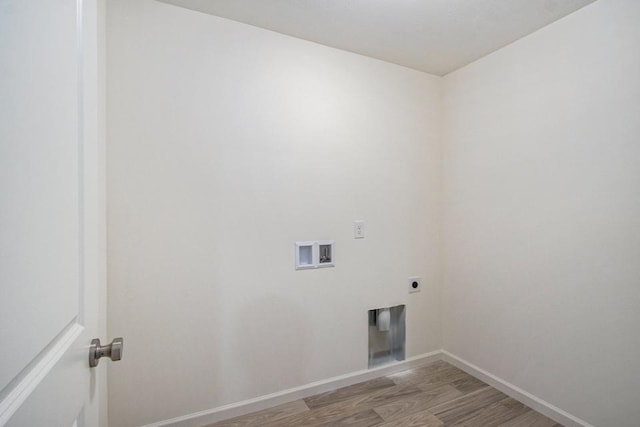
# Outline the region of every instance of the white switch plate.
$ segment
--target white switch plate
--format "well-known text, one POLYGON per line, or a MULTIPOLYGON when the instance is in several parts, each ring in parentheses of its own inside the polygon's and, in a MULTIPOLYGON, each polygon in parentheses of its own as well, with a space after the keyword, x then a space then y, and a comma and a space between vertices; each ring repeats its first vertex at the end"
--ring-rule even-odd
POLYGON ((362 220, 357 220, 353 222, 354 230, 354 238, 357 239, 362 239, 365 237, 364 234, 364 221, 362 220))
POLYGON ((408 280, 408 289, 409 293, 411 293, 420 292, 422 287, 422 279, 419 277, 409 277, 408 280), (417 283, 417 286, 414 284, 417 283))

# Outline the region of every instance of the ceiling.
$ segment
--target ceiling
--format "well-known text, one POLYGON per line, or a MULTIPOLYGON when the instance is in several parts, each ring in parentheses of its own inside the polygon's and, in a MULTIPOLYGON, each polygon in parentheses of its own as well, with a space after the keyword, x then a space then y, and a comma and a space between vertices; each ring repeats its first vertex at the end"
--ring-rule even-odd
POLYGON ((596 0, 160 0, 165 2, 241 22, 329 46, 364 55, 438 75, 444 75, 496 50, 596 0))

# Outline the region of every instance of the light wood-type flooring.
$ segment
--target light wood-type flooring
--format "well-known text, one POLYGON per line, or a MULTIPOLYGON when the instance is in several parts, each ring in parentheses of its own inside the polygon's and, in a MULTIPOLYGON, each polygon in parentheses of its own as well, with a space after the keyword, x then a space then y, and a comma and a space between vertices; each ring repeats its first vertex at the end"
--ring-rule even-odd
POLYGON ((446 362, 438 361, 418 368, 360 383, 236 418, 219 422, 209 426, 222 427, 346 426, 355 427, 435 427, 448 426, 481 427, 562 427, 555 422, 446 362))

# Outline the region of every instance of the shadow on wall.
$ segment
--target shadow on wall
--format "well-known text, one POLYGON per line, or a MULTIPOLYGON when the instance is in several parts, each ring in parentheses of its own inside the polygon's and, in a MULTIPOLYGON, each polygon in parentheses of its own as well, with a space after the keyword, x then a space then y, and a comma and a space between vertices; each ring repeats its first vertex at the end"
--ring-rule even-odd
POLYGON ((307 373, 305 367, 309 365, 312 356, 309 343, 312 336, 305 314, 292 302, 275 295, 267 295, 258 299, 252 300, 238 310, 235 317, 232 354, 236 355, 233 372, 239 373, 236 379, 237 390, 245 396, 258 396, 286 389, 306 383, 307 373))

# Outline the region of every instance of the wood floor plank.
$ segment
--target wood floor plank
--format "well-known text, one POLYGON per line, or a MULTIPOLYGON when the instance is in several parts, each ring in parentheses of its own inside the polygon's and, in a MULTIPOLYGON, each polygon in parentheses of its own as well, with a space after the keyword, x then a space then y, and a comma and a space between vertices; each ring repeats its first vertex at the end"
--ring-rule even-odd
POLYGON ((467 374, 466 376, 461 376, 461 378, 452 381, 451 384, 456 389, 465 394, 473 392, 482 388, 487 387, 487 384, 480 380, 472 376, 467 374))
POLYGON ((423 392, 413 385, 393 385, 395 386, 385 388, 366 394, 361 394, 332 404, 319 407, 311 410, 307 412, 298 414, 282 419, 275 423, 268 423, 264 424, 265 427, 288 426, 317 426, 336 421, 363 411, 371 410, 376 407, 423 392))
POLYGON ((430 409, 430 411, 448 426, 453 425, 459 422, 465 421, 468 416, 481 409, 507 397, 499 391, 489 386, 486 387, 430 409))
POLYGON ((464 394, 453 387, 449 385, 445 385, 433 389, 416 394, 382 405, 375 407, 374 410, 386 421, 390 421, 416 413, 423 411, 462 396, 464 394))
POLYGON ((531 410, 523 404, 509 397, 507 397, 467 415, 466 417, 452 424, 457 427, 475 427, 479 426, 488 427, 496 427, 531 410))
POLYGON ((376 413, 372 410, 366 410, 364 411, 358 412, 352 415, 338 420, 323 424, 320 426, 327 427, 344 427, 371 427, 380 425, 381 422, 383 422, 382 418, 376 413))
POLYGON ((443 422, 430 412, 426 410, 413 414, 391 421, 381 424, 377 427, 439 427, 443 426, 443 422))
POLYGON ((354 404, 359 407, 367 407, 372 408, 380 406, 421 393, 422 391, 414 385, 398 385, 391 388, 385 389, 368 395, 355 397, 353 400, 354 404))
POLYGON ((530 409, 523 414, 504 423, 500 424, 500 427, 563 427, 554 421, 543 415, 533 410, 530 409))
POLYGON ((473 389, 470 387, 465 387, 465 385, 476 384, 478 380, 465 372, 453 366, 447 368, 439 371, 417 383, 415 383, 418 387, 425 391, 445 385, 451 385, 458 384, 464 393, 468 393, 483 387, 473 389))
POLYGON ((304 399, 307 406, 311 409, 313 409, 333 404, 342 401, 347 400, 355 396, 370 393, 382 389, 392 387, 396 385, 390 378, 383 377, 372 380, 356 384, 310 397, 304 399))
POLYGON ((267 423, 277 421, 296 414, 309 411, 309 409, 303 400, 298 400, 291 402, 261 411, 212 424, 207 427, 255 427, 262 426, 267 423))

